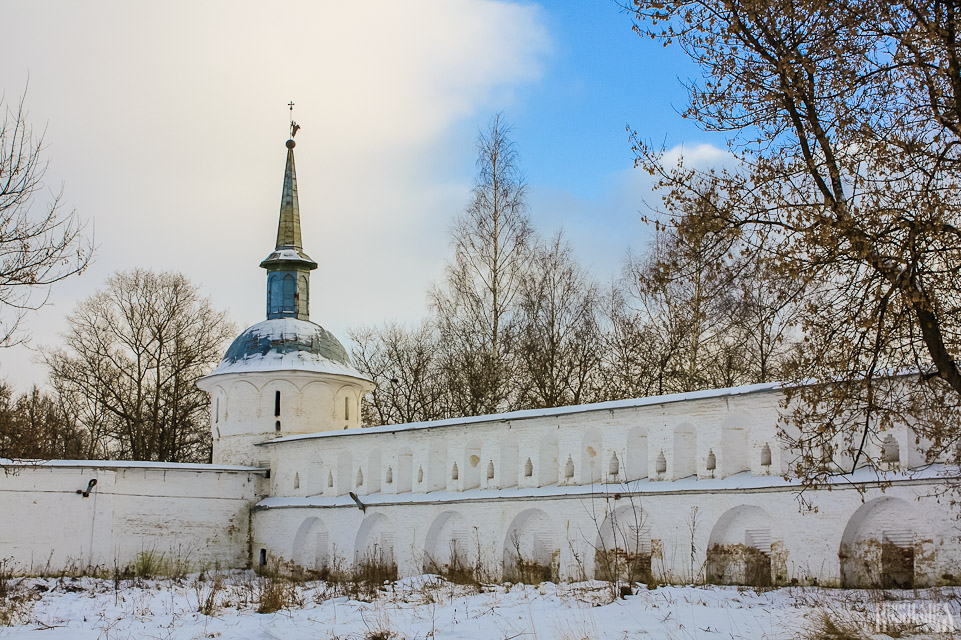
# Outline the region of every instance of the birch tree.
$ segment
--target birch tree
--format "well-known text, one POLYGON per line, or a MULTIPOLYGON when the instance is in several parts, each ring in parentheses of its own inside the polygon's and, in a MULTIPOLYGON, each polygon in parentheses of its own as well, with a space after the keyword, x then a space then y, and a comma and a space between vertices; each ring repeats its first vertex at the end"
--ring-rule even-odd
POLYGON ((498 113, 477 139, 477 173, 469 204, 453 225, 451 235, 455 258, 447 268, 443 284, 433 289, 430 296, 441 342, 441 365, 453 395, 453 410, 460 415, 474 415, 499 411, 509 407, 513 401, 511 383, 514 362, 516 301, 529 259, 532 232, 526 199, 526 186, 521 172, 517 150, 509 137, 510 128, 498 113))

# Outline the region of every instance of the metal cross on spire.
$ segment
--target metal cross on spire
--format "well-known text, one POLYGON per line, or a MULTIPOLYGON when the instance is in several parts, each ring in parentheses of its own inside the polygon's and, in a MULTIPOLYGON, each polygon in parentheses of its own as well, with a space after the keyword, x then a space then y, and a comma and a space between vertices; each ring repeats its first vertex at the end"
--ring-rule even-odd
POLYGON ((292 139, 301 127, 293 119, 292 114, 293 108, 296 104, 291 101, 288 104, 290 111, 290 135, 292 139))

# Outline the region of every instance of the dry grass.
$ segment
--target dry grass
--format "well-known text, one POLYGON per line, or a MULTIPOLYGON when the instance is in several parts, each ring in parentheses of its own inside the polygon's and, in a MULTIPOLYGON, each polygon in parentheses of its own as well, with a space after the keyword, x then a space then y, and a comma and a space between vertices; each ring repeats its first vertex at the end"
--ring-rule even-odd
POLYGON ((26 587, 24 579, 15 576, 10 559, 0 559, 0 626, 10 626, 24 624, 29 620, 34 601, 39 598, 39 593, 26 587))
POLYGON ((856 624, 849 620, 843 619, 833 612, 826 609, 822 609, 812 617, 812 622, 806 633, 802 636, 803 640, 860 640, 867 637, 861 630, 861 625, 856 624))
POLYGON ((263 571, 253 583, 254 589, 254 600, 257 605, 256 613, 272 613, 282 610, 288 610, 305 605, 297 584, 290 577, 283 575, 276 571, 263 571))
POLYGON ((198 611, 204 615, 209 616, 215 615, 221 608, 225 604, 223 600, 225 594, 224 575, 218 571, 209 576, 202 571, 193 584, 198 603, 198 611))
POLYGON ((371 602, 383 591, 389 588, 398 578, 397 567, 393 560, 382 553, 367 555, 351 567, 347 567, 342 563, 333 563, 317 575, 325 583, 326 587, 322 594, 315 596, 315 601, 320 602, 332 597, 347 597, 355 600, 371 602))

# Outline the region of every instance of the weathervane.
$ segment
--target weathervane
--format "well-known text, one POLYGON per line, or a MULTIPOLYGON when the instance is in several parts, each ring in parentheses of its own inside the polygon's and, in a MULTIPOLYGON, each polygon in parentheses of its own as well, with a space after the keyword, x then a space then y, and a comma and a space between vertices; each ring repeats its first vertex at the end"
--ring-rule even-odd
POLYGON ((288 104, 290 111, 290 117, 291 115, 290 124, 290 135, 292 139, 301 127, 293 120, 292 113, 295 102, 294 104, 291 100, 288 104))

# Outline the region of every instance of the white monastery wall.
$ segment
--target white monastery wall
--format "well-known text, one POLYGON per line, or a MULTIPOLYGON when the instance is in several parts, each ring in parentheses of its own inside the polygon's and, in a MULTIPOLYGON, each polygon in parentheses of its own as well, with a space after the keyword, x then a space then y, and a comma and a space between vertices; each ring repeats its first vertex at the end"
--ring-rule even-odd
MULTIPOLYGON (((367 559, 375 550, 397 563, 400 575, 411 575, 447 564, 454 548, 460 562, 479 567, 492 578, 511 578, 518 554, 526 564, 547 567, 555 578, 597 577, 605 567, 595 567, 596 552, 618 549, 631 556, 644 556, 656 578, 674 580, 709 579, 720 582, 744 582, 746 567, 757 558, 769 563, 772 582, 865 584, 878 581, 882 563, 889 574, 898 555, 910 555, 914 582, 932 584, 959 576, 959 551, 951 514, 936 506, 937 472, 929 469, 913 480, 893 473, 894 484, 883 491, 878 486, 889 470, 862 469, 830 489, 806 492, 812 504, 803 507, 796 498, 799 487, 783 479, 794 457, 776 438, 780 395, 774 384, 691 394, 359 430, 335 431, 276 439, 257 447, 270 452, 270 498, 260 503, 254 514, 253 552, 310 569, 348 568, 367 559), (863 494, 848 484, 855 479, 863 494)), ((907 466, 916 447, 907 428, 893 431, 907 466)))
POLYGON ((58 571, 62 569, 123 568, 136 561, 140 553, 150 553, 168 563, 184 563, 192 569, 205 566, 246 567, 249 561, 249 509, 261 496, 264 470, 187 464, 83 461, 50 461, 37 464, 5 465, 0 474, 0 511, 5 514, 0 522, 0 557, 11 558, 14 566, 25 571, 58 571), (87 488, 91 479, 97 480, 86 498, 76 492, 87 488))

